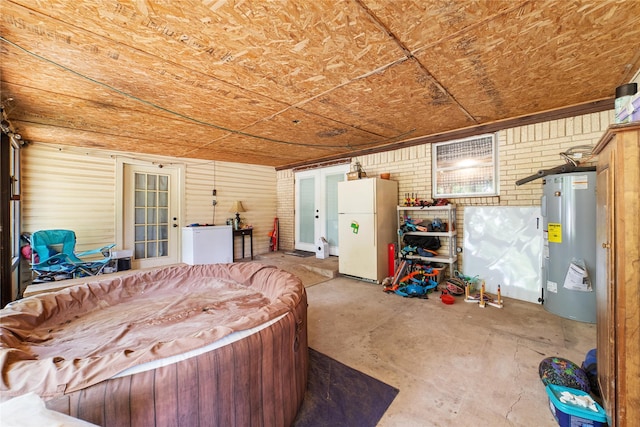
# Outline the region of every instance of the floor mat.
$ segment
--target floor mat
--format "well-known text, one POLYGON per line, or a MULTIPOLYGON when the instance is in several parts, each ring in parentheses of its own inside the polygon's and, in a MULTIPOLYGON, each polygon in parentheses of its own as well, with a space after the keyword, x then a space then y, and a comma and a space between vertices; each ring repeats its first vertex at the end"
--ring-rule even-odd
POLYGON ((307 257, 315 255, 315 252, 306 251, 300 250, 294 250, 296 251, 286 252, 285 251, 285 255, 289 255, 301 257, 307 257))
POLYGON ((310 348, 310 360, 308 386, 302 405, 293 424, 294 427, 342 426, 375 427, 397 394, 399 390, 374 378, 345 365, 321 353, 310 348))

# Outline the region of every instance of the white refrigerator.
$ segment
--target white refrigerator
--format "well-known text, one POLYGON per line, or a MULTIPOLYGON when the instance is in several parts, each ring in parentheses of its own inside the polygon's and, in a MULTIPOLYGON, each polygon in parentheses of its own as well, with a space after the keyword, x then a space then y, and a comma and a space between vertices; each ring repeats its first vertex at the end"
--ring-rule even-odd
POLYGON ((386 180, 378 178, 369 178, 357 180, 338 182, 338 206, 339 272, 345 275, 380 283, 388 276, 388 244, 396 242, 397 222, 398 185, 396 181, 386 180))

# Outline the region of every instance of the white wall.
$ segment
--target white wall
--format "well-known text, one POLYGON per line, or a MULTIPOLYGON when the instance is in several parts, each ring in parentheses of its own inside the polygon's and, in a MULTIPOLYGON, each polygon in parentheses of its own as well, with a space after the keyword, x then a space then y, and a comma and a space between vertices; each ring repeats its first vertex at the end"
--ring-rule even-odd
MULTIPOLYGON (((247 211, 240 216, 254 227, 254 253, 259 254, 269 251, 269 235, 276 212, 276 173, 274 168, 236 163, 204 161, 112 152, 36 143, 28 146, 22 150, 22 232, 32 232, 39 229, 66 228, 76 231, 79 250, 91 249, 116 241, 116 183, 121 178, 116 176, 116 159, 129 158, 137 162, 181 164, 185 166, 185 194, 183 199, 184 211, 181 226, 193 223, 211 223, 213 219, 212 190, 217 189, 215 217, 215 225, 222 225, 228 217, 235 216, 228 211, 234 200, 240 200, 247 211)), ((236 254, 240 254, 240 239, 236 243, 236 254)))

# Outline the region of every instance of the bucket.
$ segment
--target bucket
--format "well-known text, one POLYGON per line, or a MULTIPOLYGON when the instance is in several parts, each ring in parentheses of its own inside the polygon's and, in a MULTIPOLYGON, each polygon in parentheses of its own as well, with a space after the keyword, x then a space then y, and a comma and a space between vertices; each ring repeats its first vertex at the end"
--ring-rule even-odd
POLYGON ((551 412, 558 423, 562 427, 572 427, 576 426, 587 427, 607 427, 606 411, 597 403, 593 403, 593 409, 576 405, 566 400, 562 397, 564 392, 582 399, 589 394, 584 391, 552 384, 548 384, 545 389, 549 399, 549 405, 551 412))
POLYGON ((452 296, 448 294, 442 294, 441 297, 442 302, 445 304, 450 305, 455 303, 455 298, 452 296))

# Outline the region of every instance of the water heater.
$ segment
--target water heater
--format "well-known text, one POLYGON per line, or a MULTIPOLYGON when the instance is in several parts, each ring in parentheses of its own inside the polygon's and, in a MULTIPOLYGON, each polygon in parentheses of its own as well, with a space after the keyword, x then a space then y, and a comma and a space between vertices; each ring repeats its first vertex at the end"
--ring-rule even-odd
POLYGON ((586 171, 545 176, 541 206, 543 221, 543 305, 546 310, 559 316, 583 322, 596 323, 596 294, 595 290, 596 260, 596 204, 595 191, 596 175, 595 171, 586 171))

